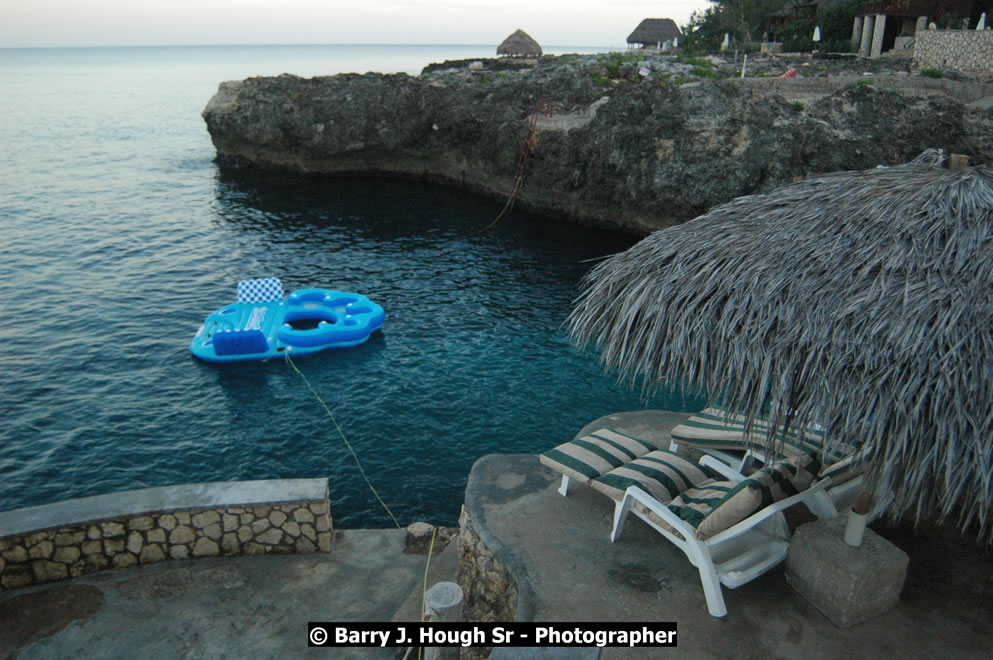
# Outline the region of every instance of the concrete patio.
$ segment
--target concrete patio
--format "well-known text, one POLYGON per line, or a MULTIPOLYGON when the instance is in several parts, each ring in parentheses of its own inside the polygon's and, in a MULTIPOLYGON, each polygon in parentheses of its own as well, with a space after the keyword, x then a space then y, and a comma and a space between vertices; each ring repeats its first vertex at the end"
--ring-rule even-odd
MULTIPOLYGON (((862 624, 840 630, 789 587, 782 566, 735 590, 724 589, 729 613, 723 620, 708 615, 697 571, 679 551, 637 519, 631 517, 618 543, 609 542, 613 502, 587 488, 574 485, 567 498, 556 493, 558 478, 532 455, 489 455, 478 460, 471 473, 464 501, 475 527, 519 587, 518 621, 677 621, 677 649, 604 648, 598 655, 604 659, 660 657, 755 657, 818 658, 894 656, 988 658, 993 645, 993 559, 942 530, 872 527, 910 555, 910 567, 898 607, 862 624)), ((404 530, 338 530, 330 554, 220 558, 164 562, 150 566, 98 573, 62 582, 0 594, 0 658, 111 657, 281 657, 392 658, 402 649, 307 649, 307 621, 416 621, 427 556, 404 552, 404 530)), ((607 425, 637 434, 665 434, 682 416, 656 410, 605 417, 584 429, 607 425)), ((456 578, 457 560, 455 542, 432 558, 428 585, 456 578)), ((507 648, 495 650, 493 658, 554 657, 598 657, 597 649, 562 649, 534 654, 525 649, 507 648)), ((790 522, 798 525, 812 518, 798 513, 790 522)))

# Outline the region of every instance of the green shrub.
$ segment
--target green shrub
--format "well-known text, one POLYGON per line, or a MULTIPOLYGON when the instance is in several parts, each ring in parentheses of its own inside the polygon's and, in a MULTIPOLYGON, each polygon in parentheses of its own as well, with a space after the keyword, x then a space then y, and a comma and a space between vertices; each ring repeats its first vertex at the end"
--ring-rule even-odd
POLYGON ((614 53, 609 56, 607 61, 605 64, 606 71, 609 78, 617 78, 618 76, 623 59, 619 54, 614 53))
POLYGON ((854 91, 858 94, 867 94, 871 87, 871 82, 868 80, 858 80, 853 86, 854 91))
POLYGON ((774 30, 775 39, 783 44, 783 52, 805 52, 813 50, 814 43, 812 39, 814 27, 809 19, 803 19, 787 22, 774 30))
POLYGON ((822 40, 820 43, 819 50, 834 53, 849 53, 857 51, 857 46, 853 45, 849 39, 843 39, 841 40, 822 40))
POLYGON ((719 73, 715 70, 701 67, 693 67, 690 72, 690 73, 699 77, 712 78, 718 78, 720 77, 719 73))
POLYGON ((714 64, 710 60, 695 57, 681 53, 676 58, 677 62, 691 65, 698 68, 713 68, 714 64))
POLYGON ((925 69, 921 71, 921 75, 927 77, 939 79, 944 77, 944 73, 942 70, 934 69, 925 69))
POLYGON ((942 14, 938 20, 937 25, 938 29, 956 29, 961 23, 961 22, 957 15, 953 12, 952 12, 942 14))

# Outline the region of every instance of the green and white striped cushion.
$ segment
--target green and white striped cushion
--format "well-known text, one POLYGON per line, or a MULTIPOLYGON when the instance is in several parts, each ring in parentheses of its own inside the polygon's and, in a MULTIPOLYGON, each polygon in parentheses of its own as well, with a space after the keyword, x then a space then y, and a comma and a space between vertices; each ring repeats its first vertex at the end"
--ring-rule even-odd
MULTIPOLYGON (((716 408, 708 408, 673 429, 671 435, 677 444, 683 444, 701 449, 713 449, 725 451, 744 451, 751 450, 764 452, 766 440, 770 427, 764 420, 755 420, 751 433, 746 437, 744 430, 744 416, 734 414, 725 422, 726 411, 716 408)), ((823 429, 815 424, 799 430, 791 430, 786 434, 779 433, 776 441, 781 443, 782 458, 807 454, 820 455, 824 438, 823 429)), ((824 466, 820 476, 831 476, 834 483, 840 483, 858 474, 860 470, 854 467, 852 459, 857 447, 846 443, 837 443, 824 456, 824 466)))
POLYGON ((794 495, 808 488, 812 484, 820 464, 814 456, 804 455, 783 460, 757 471, 741 482, 710 480, 686 491, 673 500, 668 508, 694 528, 698 538, 705 539, 727 529, 773 503, 794 495))
POLYGON ((589 486, 616 500, 622 499, 627 488, 633 485, 638 486, 645 490, 660 502, 667 503, 687 489, 708 479, 718 476, 716 472, 709 468, 698 464, 670 451, 661 449, 649 453, 639 459, 617 468, 593 480, 589 486))
POLYGON ((656 445, 609 428, 604 428, 572 441, 562 444, 540 456, 541 463, 582 483, 587 484, 593 479, 657 449, 656 445))

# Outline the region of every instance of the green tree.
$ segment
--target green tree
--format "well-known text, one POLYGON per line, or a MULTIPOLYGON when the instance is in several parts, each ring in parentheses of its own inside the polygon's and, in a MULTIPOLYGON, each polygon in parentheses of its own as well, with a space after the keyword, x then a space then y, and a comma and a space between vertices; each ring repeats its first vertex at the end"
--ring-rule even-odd
POLYGON ((713 6, 702 12, 695 12, 691 18, 690 24, 695 32, 698 27, 706 32, 706 41, 711 40, 715 34, 719 34, 717 45, 723 40, 725 33, 729 34, 738 42, 757 42, 765 31, 769 16, 786 4, 787 0, 711 0, 713 6))
POLYGON ((681 45, 683 52, 691 55, 717 51, 726 33, 720 20, 719 7, 710 7, 704 10, 693 12, 689 24, 682 28, 684 37, 681 45))
MULTIPOLYGON (((684 46, 694 52, 712 52, 718 50, 725 34, 730 34, 737 43, 757 42, 766 31, 771 15, 788 4, 791 0, 711 0, 712 6, 702 11, 694 12, 688 25, 684 27, 684 46)), ((810 50, 813 46, 812 38, 814 26, 820 25, 822 39, 821 48, 832 50, 848 50, 853 22, 860 0, 850 0, 826 11, 813 20, 805 19, 790 22, 775 31, 776 39, 783 42, 786 50, 810 50)))
POLYGON ((834 6, 818 16, 816 20, 821 29, 822 42, 820 48, 834 52, 846 52, 852 49, 851 38, 853 23, 862 0, 850 0, 844 3, 834 6))

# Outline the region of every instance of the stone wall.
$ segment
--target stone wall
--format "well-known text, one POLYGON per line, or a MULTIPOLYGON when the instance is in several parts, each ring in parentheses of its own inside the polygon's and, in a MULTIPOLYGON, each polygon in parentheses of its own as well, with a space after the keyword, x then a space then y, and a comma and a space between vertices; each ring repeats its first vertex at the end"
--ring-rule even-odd
POLYGON ((155 563, 164 560, 217 556, 330 552, 332 535, 327 479, 304 479, 183 485, 117 493, 0 513, 0 591, 71 578, 102 570, 155 563))
MULTIPOLYGON (((469 511, 463 506, 460 517, 457 547, 459 564, 456 580, 464 593, 463 617, 466 622, 512 622, 515 618, 519 594, 518 587, 510 573, 495 556, 475 531, 469 511)), ((489 657, 490 648, 462 648, 461 660, 476 660, 489 657)))
POLYGON ((986 71, 993 72, 993 30, 922 30, 915 35, 914 59, 916 64, 922 68, 949 68, 967 71, 986 71))

